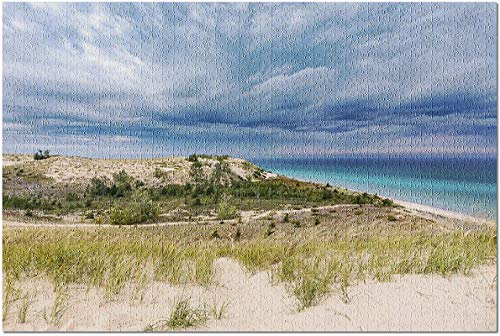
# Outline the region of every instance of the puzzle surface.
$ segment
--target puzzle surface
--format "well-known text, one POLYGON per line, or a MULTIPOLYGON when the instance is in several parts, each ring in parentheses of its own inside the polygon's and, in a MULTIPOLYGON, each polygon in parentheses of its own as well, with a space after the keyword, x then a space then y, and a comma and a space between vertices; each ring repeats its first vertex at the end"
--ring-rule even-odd
POLYGON ((2 261, 3 265, 3 331, 497 331, 497 4, 491 3, 353 3, 3 3, 3 137, 2 261))

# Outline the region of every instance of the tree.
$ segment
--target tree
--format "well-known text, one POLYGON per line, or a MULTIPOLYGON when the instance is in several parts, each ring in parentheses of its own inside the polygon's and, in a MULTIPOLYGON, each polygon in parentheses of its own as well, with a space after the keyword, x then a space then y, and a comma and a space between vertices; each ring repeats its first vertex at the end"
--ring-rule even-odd
POLYGON ((40 148, 34 155, 34 160, 41 160, 46 159, 50 157, 50 153, 49 150, 42 151, 40 148))
POLYGON ((203 171, 202 169, 203 165, 197 160, 193 162, 191 166, 190 175, 192 177, 194 184, 198 185, 199 184, 203 181, 203 171))

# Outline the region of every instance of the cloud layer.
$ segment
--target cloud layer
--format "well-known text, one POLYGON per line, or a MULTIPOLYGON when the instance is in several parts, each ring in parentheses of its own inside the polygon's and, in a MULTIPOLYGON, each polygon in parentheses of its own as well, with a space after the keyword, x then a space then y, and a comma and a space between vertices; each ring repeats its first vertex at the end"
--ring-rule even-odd
POLYGON ((222 153, 245 157, 358 154, 496 154, 496 5, 492 3, 473 4, 431 3, 380 4, 374 3, 243 4, 155 3, 112 4, 5 3, 3 7, 3 130, 4 152, 32 152, 41 146, 62 154, 101 156, 152 156, 185 155, 195 152, 222 153))

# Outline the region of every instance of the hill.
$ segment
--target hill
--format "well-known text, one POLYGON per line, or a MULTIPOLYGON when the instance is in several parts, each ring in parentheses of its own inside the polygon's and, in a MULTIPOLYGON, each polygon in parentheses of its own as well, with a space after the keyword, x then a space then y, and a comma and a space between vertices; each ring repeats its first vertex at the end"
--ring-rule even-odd
POLYGON ((132 224, 188 220, 192 218, 233 219, 241 216, 241 211, 261 211, 291 208, 299 209, 309 207, 342 204, 371 204, 383 206, 393 206, 392 202, 376 196, 320 184, 300 181, 270 173, 245 160, 221 156, 193 155, 187 158, 127 159, 94 159, 77 157, 54 156, 41 160, 35 160, 29 155, 4 155, 3 186, 3 204, 8 216, 53 220, 119 224, 132 224))

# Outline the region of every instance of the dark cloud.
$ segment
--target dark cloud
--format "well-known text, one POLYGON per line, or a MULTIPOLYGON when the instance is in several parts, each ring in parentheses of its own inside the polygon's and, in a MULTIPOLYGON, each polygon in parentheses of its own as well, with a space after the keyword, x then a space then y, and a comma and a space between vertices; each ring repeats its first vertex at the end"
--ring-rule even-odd
POLYGON ((381 151, 402 151, 472 152, 479 147, 495 153, 496 115, 496 5, 488 3, 412 3, 396 4, 368 3, 249 4, 151 3, 118 4, 6 3, 4 7, 3 36, 4 143, 9 147, 15 143, 29 151, 43 140, 63 148, 64 141, 75 142, 84 137, 122 141, 124 150, 140 144, 151 152, 188 154, 192 149, 226 151, 239 155, 285 155, 289 152, 319 154, 323 151, 365 151, 367 143, 381 151))

